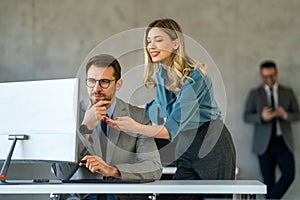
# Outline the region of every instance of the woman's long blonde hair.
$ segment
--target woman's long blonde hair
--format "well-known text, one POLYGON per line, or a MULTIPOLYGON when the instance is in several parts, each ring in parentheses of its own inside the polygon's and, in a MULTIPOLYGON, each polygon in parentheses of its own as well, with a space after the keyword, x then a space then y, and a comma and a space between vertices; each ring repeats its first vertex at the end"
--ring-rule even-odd
POLYGON ((191 79, 189 76, 191 69, 199 68, 204 75, 207 75, 206 69, 206 65, 198 61, 193 59, 186 54, 185 50, 183 33, 181 28, 178 23, 171 19, 161 19, 153 21, 149 24, 145 32, 144 37, 145 66, 143 78, 143 83, 147 88, 152 89, 156 87, 156 84, 154 78, 155 73, 158 71, 158 63, 153 63, 151 57, 147 49, 147 39, 149 31, 154 27, 160 28, 166 33, 167 33, 172 40, 178 39, 179 47, 171 53, 170 65, 167 68, 168 83, 165 84, 166 89, 174 92, 178 92, 186 79, 191 79))

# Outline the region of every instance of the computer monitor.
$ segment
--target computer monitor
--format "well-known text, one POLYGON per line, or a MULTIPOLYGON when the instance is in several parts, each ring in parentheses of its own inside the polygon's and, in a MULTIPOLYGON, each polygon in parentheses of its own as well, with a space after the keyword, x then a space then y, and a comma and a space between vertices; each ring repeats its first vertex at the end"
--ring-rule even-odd
MULTIPOLYGON (((76 78, 68 79, 44 80, 35 81, 15 82, 0 83, 0 161, 5 161, 3 165, 4 166, 10 152, 12 161, 49 162, 58 161, 77 162, 77 138, 78 112, 79 80, 76 78)), ((1 174, 2 180, 5 179, 5 175, 1 174)))

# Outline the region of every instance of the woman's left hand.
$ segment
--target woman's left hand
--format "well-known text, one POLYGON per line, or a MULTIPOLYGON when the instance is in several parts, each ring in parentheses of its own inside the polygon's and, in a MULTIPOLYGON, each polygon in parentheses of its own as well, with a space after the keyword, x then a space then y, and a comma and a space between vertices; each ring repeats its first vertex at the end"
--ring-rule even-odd
POLYGON ((141 132, 141 129, 143 125, 137 122, 131 118, 127 116, 123 117, 118 117, 114 120, 110 119, 111 118, 106 118, 105 120, 107 124, 113 128, 126 132, 138 133, 141 132))

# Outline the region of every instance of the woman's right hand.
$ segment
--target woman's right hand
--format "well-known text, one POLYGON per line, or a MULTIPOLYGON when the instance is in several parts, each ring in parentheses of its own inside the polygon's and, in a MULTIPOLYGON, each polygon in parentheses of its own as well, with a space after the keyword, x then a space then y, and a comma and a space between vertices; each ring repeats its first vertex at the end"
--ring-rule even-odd
POLYGON ((167 129, 162 125, 157 126, 140 124, 131 118, 127 116, 123 116, 125 117, 118 117, 114 120, 111 119, 106 117, 106 121, 110 127, 126 132, 130 132, 143 135, 148 137, 161 138, 169 139, 170 137, 170 135, 167 129))
POLYGON ((146 106, 146 104, 142 104, 144 105, 138 105, 139 108, 145 108, 146 106))
POLYGON ((126 116, 122 117, 118 117, 114 120, 111 119, 106 117, 105 120, 108 124, 110 126, 115 129, 120 130, 125 132, 140 133, 143 126, 143 125, 137 122, 130 117, 126 116))

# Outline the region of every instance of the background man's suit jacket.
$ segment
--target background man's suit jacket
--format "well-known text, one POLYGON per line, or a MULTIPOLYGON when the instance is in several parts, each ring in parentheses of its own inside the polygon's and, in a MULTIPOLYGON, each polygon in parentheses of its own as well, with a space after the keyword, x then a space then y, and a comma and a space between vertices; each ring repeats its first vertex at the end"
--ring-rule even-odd
MULTIPOLYGON (((127 133, 118 131, 110 127, 109 134, 109 140, 107 146, 106 162, 110 165, 118 168, 121 174, 122 179, 160 179, 162 172, 162 167, 159 154, 154 139, 136 134, 132 133, 127 133)), ((92 174, 87 168, 78 166, 78 163, 54 163, 52 167, 57 177, 63 179, 101 178, 103 176, 98 173, 92 174)), ((113 114, 113 118, 121 116, 130 116, 135 120, 143 124, 149 124, 150 122, 146 115, 145 110, 128 104, 119 99, 116 98, 116 105, 113 114)), ((84 156, 88 154, 102 156, 102 154, 99 142, 99 134, 96 127, 89 141, 79 139, 78 161, 84 156), (87 146, 87 151, 84 150, 87 146)), ((80 125, 88 105, 88 101, 82 101, 80 111, 80 125)))
MULTIPOLYGON (((262 119, 261 115, 263 108, 269 106, 268 102, 268 98, 263 85, 260 86, 250 91, 246 104, 244 115, 244 120, 250 123, 254 123, 254 133, 253 148, 253 152, 259 155, 263 154, 266 150, 268 146, 269 142, 271 138, 271 130, 272 122, 266 122, 262 119)), ((293 139, 292 135, 291 122, 295 121, 300 119, 300 114, 297 100, 291 88, 286 87, 279 84, 278 87, 278 105, 283 107, 287 111, 288 115, 287 119, 279 119, 280 126, 282 131, 284 140, 287 145, 292 152, 293 150, 293 139)))

